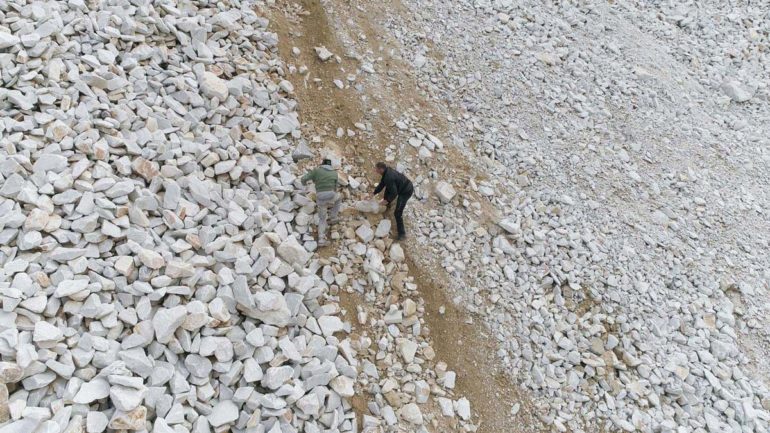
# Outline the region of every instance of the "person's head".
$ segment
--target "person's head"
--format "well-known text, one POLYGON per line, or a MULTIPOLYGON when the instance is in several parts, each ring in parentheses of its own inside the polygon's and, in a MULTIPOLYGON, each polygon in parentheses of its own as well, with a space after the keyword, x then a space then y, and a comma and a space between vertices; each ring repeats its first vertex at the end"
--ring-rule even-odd
POLYGON ((375 166, 375 170, 378 174, 383 175, 387 168, 387 165, 383 162, 379 161, 381 162, 377 162, 375 166))
POLYGON ((331 166, 332 165, 332 161, 328 158, 324 158, 322 161, 322 165, 327 165, 331 166))

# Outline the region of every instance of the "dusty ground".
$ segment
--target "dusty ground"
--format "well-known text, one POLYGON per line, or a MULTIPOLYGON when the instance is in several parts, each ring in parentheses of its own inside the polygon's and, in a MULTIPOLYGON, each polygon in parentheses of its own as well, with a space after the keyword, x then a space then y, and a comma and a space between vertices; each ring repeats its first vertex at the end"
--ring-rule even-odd
MULTIPOLYGON (((337 0, 324 6, 318 0, 305 0, 268 9, 272 28, 279 36, 281 57, 290 65, 308 66, 308 74, 291 74, 286 77, 294 84, 304 136, 318 152, 329 150, 343 157, 343 165, 352 164, 356 175, 368 177, 371 183, 375 177, 367 171, 375 161, 382 159, 385 147, 397 140, 394 125, 397 116, 406 112, 418 112, 430 121, 424 128, 439 132, 447 120, 431 112, 431 105, 427 103, 408 71, 395 56, 383 55, 383 60, 376 63, 377 75, 370 77, 362 73, 357 82, 363 82, 361 90, 351 86, 340 90, 332 82, 359 71, 360 61, 347 55, 346 40, 350 43, 351 33, 358 35, 358 42, 364 41, 374 55, 393 52, 398 48, 368 19, 374 14, 404 10, 396 0, 367 4, 365 9, 349 1, 337 0), (339 57, 341 61, 320 62, 313 49, 319 46, 324 46, 339 57), (354 131, 355 135, 337 136, 337 128, 354 131), (330 20, 328 9, 341 14, 330 20), (292 53, 294 46, 300 49, 299 56, 292 53)), ((443 282, 446 276, 440 266, 427 267, 409 253, 419 247, 407 241, 405 245, 411 276, 417 284, 426 308, 425 317, 437 357, 457 373, 456 395, 468 397, 480 433, 548 431, 534 413, 526 395, 497 367, 494 343, 486 333, 484 325, 460 309, 449 299, 443 282), (522 408, 515 417, 511 417, 510 410, 518 402, 522 408)), ((470 164, 453 149, 438 156, 440 163, 434 168, 440 171, 443 163, 470 173, 470 164)), ((355 320, 355 306, 363 300, 358 294, 340 293, 340 301, 354 327, 353 333, 361 332, 355 320)), ((365 399, 359 395, 352 402, 359 415, 367 411, 365 399)), ((427 205, 414 200, 410 205, 417 211, 424 211, 427 205)), ((320 253, 324 257, 334 256, 333 246, 320 253)), ((482 173, 475 173, 476 178, 483 178, 482 173)), ((441 425, 441 431, 452 426, 441 425)), ((407 152, 402 143, 395 143, 407 152)))

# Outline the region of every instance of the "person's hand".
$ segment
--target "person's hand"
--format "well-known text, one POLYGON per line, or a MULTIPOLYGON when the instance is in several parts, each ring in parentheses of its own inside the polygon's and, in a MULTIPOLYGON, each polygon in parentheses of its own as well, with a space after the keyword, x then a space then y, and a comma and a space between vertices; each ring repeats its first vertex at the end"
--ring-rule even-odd
POLYGON ((382 205, 386 205, 384 206, 388 205, 388 201, 384 199, 380 201, 381 206, 382 205))

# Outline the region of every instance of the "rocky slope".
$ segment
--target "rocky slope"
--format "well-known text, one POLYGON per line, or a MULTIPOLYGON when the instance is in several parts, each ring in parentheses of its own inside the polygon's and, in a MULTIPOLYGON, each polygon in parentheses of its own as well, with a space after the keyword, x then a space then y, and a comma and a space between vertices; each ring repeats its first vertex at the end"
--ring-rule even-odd
POLYGON ((299 189, 293 170, 291 137, 300 136, 290 82, 280 79, 282 64, 273 54, 276 36, 267 30, 268 21, 254 12, 252 2, 10 2, 0 4, 1 128, 0 245, 2 312, 0 316, 0 430, 4 432, 133 430, 158 432, 261 431, 356 431, 356 418, 349 403, 358 367, 336 303, 327 299, 329 284, 317 274, 319 266, 309 226, 314 203, 299 189))
MULTIPOLYGON (((404 6, 413 13, 383 17, 382 24, 398 38, 424 92, 443 102, 455 125, 444 137, 467 146, 468 154, 482 170, 474 183, 454 180, 455 187, 477 193, 497 211, 498 228, 477 228, 468 213, 474 194, 460 194, 449 205, 420 219, 424 237, 447 270, 457 277, 456 291, 498 333, 504 361, 524 385, 538 392, 545 418, 559 429, 579 430, 601 419, 610 430, 638 431, 766 431, 770 405, 762 357, 768 346, 767 297, 767 198, 768 173, 765 166, 769 107, 767 88, 767 12, 752 4, 637 2, 563 2, 407 1, 404 6)), ((450 183, 457 173, 445 173, 450 183)))
POLYGON ((550 2, 495 0, 344 2, 171 1, 37 2, 14 0, 0 6, 0 431, 307 432, 517 431, 765 432, 770 421, 768 314, 767 132, 770 113, 767 85, 769 15, 755 2, 550 2), (375 158, 389 161, 414 178, 417 195, 406 211, 412 236, 404 244, 391 241, 389 219, 355 210, 372 181, 367 171, 375 158), (302 169, 291 156, 331 155, 342 174, 347 213, 332 230, 333 246, 318 252, 314 239, 314 193, 297 181, 302 169), (496 363, 488 364, 483 325, 494 336, 496 363), (441 322, 448 309, 473 335, 441 322), (499 369, 513 382, 484 380, 499 369))

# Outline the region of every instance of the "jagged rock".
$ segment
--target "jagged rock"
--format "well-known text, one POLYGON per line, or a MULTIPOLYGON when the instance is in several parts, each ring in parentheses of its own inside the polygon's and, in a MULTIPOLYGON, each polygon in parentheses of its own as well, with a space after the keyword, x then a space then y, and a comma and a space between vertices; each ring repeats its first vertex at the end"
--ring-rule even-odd
POLYGON ((325 47, 323 46, 319 46, 321 47, 315 47, 314 49, 316 53, 316 54, 321 61, 324 62, 330 59, 335 55, 325 47))
POLYGON ((203 75, 200 84, 201 93, 210 98, 216 98, 220 101, 224 101, 229 96, 229 90, 226 82, 212 73, 207 71, 203 75))
POLYGON ((410 403, 403 406, 399 411, 399 416, 404 420, 412 424, 418 425, 422 425, 424 422, 423 416, 419 407, 419 406, 413 403, 410 403))
POLYGON ((739 103, 749 101, 753 96, 756 90, 748 87, 739 82, 735 80, 730 80, 724 82, 721 86, 721 88, 725 94, 731 98, 734 101, 739 103))
POLYGON ((311 254, 301 245, 297 241, 295 237, 289 237, 280 244, 277 249, 278 255, 291 265, 305 265, 310 258, 311 254))
POLYGON ((455 197, 456 193, 454 187, 445 181, 441 181, 436 184, 435 188, 435 192, 440 202, 444 204, 448 203, 455 197))

